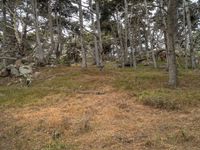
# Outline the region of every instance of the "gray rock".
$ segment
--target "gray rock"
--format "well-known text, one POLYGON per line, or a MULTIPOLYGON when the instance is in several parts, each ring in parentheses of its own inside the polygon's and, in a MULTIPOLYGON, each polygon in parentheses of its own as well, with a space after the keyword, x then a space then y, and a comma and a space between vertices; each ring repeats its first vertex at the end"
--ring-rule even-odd
POLYGON ((8 69, 7 68, 3 68, 0 72, 0 77, 8 77, 10 74, 8 69))
POLYGON ((20 75, 24 75, 23 76, 25 75, 32 74, 33 70, 32 72, 32 67, 28 65, 22 65, 24 66, 20 66, 19 69, 20 75))
POLYGON ((16 77, 20 76, 19 70, 14 67, 15 66, 10 66, 10 71, 11 75, 16 76, 16 77))

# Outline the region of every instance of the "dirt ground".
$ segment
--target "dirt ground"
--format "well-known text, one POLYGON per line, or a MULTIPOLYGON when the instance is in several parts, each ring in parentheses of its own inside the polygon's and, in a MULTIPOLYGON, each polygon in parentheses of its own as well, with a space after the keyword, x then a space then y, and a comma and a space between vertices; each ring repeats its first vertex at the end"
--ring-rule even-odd
MULTIPOLYGON (((0 112, 0 149, 3 150, 58 150, 62 149, 71 150, 154 150, 168 149, 173 150, 200 150, 200 109, 198 108, 189 109, 186 111, 169 111, 157 109, 147 106, 142 105, 135 101, 135 97, 127 92, 117 90, 111 86, 105 84, 103 87, 101 86, 92 91, 78 92, 71 95, 57 94, 49 95, 43 98, 44 101, 55 99, 56 103, 50 104, 33 105, 21 107, 11 107, 5 108, 1 107, 0 112)), ((103 78, 96 78, 96 80, 100 80, 103 78)))

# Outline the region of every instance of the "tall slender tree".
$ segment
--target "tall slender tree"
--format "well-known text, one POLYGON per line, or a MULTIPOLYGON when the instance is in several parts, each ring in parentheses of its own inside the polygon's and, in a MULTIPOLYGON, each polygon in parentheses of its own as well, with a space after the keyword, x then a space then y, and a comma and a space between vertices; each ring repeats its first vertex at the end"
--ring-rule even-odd
POLYGON ((167 21, 167 31, 168 41, 169 63, 169 85, 175 87, 177 86, 177 66, 176 61, 175 46, 176 36, 177 30, 176 32, 177 17, 177 13, 178 1, 174 0, 169 0, 168 4, 167 21))
POLYGON ((99 55, 99 66, 100 68, 103 67, 103 57, 102 59, 103 52, 102 37, 101 27, 100 20, 100 1, 99 0, 95 0, 96 11, 96 15, 97 27, 98 37, 98 41, 99 55))
POLYGON ((33 13, 34 18, 34 22, 33 20, 34 24, 36 37, 37 44, 36 51, 35 50, 36 63, 39 65, 43 65, 45 63, 44 56, 45 58, 44 53, 44 52, 42 48, 42 45, 40 35, 38 16, 37 4, 37 0, 33 0, 31 1, 33 13))
POLYGON ((84 46, 83 35, 83 15, 82 4, 82 0, 79 0, 78 4, 79 6, 79 15, 80 29, 80 42, 81 46, 82 58, 82 68, 87 68, 87 63, 86 54, 86 50, 84 46))

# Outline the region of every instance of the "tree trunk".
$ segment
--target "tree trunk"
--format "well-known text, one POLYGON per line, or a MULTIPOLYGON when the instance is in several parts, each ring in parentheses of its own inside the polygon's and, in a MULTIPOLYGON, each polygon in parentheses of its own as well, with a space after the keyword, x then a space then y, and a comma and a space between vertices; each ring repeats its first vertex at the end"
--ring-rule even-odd
POLYGON ((57 33, 57 40, 56 44, 55 49, 56 52, 55 52, 57 60, 59 59, 62 53, 61 44, 61 38, 62 34, 61 23, 59 11, 58 13, 57 11, 55 15, 56 19, 57 33))
POLYGON ((96 0, 96 14, 97 26, 98 36, 98 40, 99 54, 99 63, 100 67, 103 67, 103 57, 102 59, 103 52, 102 37, 101 32, 100 17, 99 2, 99 0, 96 0))
POLYGON ((122 58, 122 55, 124 55, 124 47, 123 43, 122 34, 121 30, 119 16, 118 11, 117 9, 116 15, 116 19, 115 20, 117 23, 117 29, 118 39, 120 43, 120 51, 119 60, 123 68, 125 65, 125 63, 123 58, 125 57, 122 58))
POLYGON ((91 11, 91 15, 92 27, 93 34, 94 46, 94 54, 96 66, 99 67, 100 66, 99 53, 97 39, 96 29, 95 25, 93 12, 94 12, 92 4, 92 2, 94 1, 90 0, 89 3, 91 11))
POLYGON ((82 58, 82 68, 87 68, 86 52, 86 51, 84 47, 83 34, 83 15, 82 4, 82 0, 79 0, 79 4, 78 2, 79 8, 79 15, 80 29, 80 42, 81 46, 82 58))
POLYGON ((190 65, 192 68, 192 69, 196 68, 195 59, 194 48, 193 44, 192 29, 190 14, 190 11, 188 5, 189 5, 187 1, 185 0, 183 0, 183 2, 185 5, 185 9, 187 24, 188 31, 189 41, 190 56, 190 65))
POLYGON ((183 24, 184 30, 185 44, 184 43, 185 49, 185 69, 188 69, 188 58, 189 44, 189 40, 187 32, 186 23, 186 13, 185 9, 186 11, 185 6, 185 0, 183 0, 183 24))
MULTIPOLYGON (((146 37, 145 42, 146 40, 145 44, 147 53, 147 58, 149 55, 148 53, 149 49, 149 41, 151 41, 151 37, 152 38, 150 34, 151 34, 150 27, 150 21, 148 11, 147 2, 148 1, 144 0, 145 5, 146 19, 146 23, 147 27, 146 34, 145 39, 146 37)), ((152 46, 151 47, 151 54, 153 61, 154 68, 157 68, 157 63, 155 57, 155 55, 153 51, 152 46)))
MULTIPOLYGON (((2 40, 3 46, 2 44, 4 54, 6 51, 6 20, 7 22, 6 13, 6 6, 5 8, 6 4, 6 0, 3 0, 3 6, 2 4, 3 9, 2 7, 3 13, 3 35, 2 40)), ((6 59, 3 59, 3 66, 6 67, 6 59)))
POLYGON ((176 32, 176 28, 177 12, 177 8, 178 2, 174 0, 169 0, 168 8, 167 21, 167 29, 168 43, 169 61, 169 85, 173 87, 176 87, 177 85, 177 66, 176 62, 175 47, 176 32))
MULTIPOLYGON (((127 22, 126 20, 128 32, 128 38, 130 43, 131 53, 130 58, 131 56, 131 66, 135 68, 135 70, 137 66, 135 54, 133 40, 133 31, 132 33, 130 22, 128 18, 128 4, 126 0, 125 1, 125 10, 126 16, 127 22)), ((132 12, 131 10, 131 14, 132 16, 132 12)))
POLYGON ((53 35, 53 26, 52 15, 51 0, 50 0, 48 4, 48 17, 49 25, 48 23, 49 28, 50 40, 50 44, 51 46, 50 47, 49 56, 52 55, 53 51, 54 51, 55 45, 53 35))
POLYGON ((21 52, 22 40, 19 34, 17 23, 16 12, 17 14, 16 10, 16 8, 13 13, 13 25, 15 34, 15 38, 16 38, 19 50, 19 52, 21 52))
POLYGON ((127 60, 128 58, 128 5, 127 0, 124 0, 125 10, 125 23, 123 24, 125 24, 124 39, 124 62, 125 64, 129 61, 127 60))
POLYGON ((163 0, 160 0, 160 9, 162 18, 163 28, 164 40, 165 44, 165 48, 167 52, 166 59, 166 67, 168 71, 169 65, 168 51, 168 47, 167 43, 168 45, 167 38, 167 27, 166 18, 164 14, 164 10, 162 9, 164 9, 164 5, 163 0))
POLYGON ((37 0, 33 0, 31 1, 32 5, 34 20, 35 32, 36 36, 37 46, 35 54, 36 61, 37 65, 43 65, 45 63, 44 58, 44 52, 42 48, 40 37, 39 32, 39 25, 38 21, 37 6, 37 0))

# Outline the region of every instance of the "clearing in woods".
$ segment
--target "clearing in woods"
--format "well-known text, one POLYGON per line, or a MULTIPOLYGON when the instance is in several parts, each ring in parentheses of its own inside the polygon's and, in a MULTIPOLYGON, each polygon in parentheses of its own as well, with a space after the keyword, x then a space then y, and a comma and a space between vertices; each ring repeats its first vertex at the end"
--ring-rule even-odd
POLYGON ((180 88, 174 89, 169 89, 166 85, 167 72, 160 70, 142 69, 135 71, 128 69, 106 69, 101 72, 93 68, 86 70, 82 70, 76 67, 68 68, 63 66, 55 68, 44 68, 40 70, 41 74, 33 83, 32 87, 20 87, 20 85, 0 86, 0 149, 5 150, 25 150, 29 149, 40 150, 129 150, 153 149, 152 150, 161 149, 196 150, 200 149, 200 111, 199 107, 200 99, 199 89, 200 85, 199 72, 180 72, 180 88))

